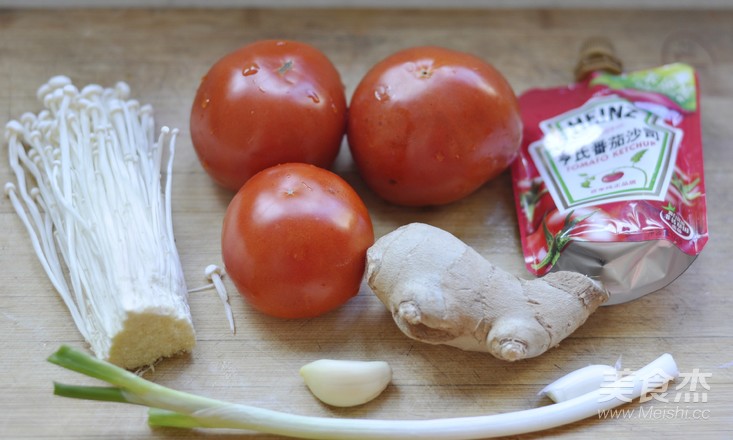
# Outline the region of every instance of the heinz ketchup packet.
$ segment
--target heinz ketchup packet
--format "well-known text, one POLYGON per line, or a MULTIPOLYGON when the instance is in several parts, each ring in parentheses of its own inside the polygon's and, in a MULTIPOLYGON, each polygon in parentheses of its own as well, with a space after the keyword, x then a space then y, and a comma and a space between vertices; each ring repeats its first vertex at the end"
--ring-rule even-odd
POLYGON ((539 276, 555 270, 572 270, 599 279, 612 294, 608 304, 625 302, 662 288, 686 270, 703 248, 708 238, 700 122, 699 88, 693 68, 685 64, 673 64, 619 75, 602 72, 591 73, 585 80, 565 87, 529 90, 519 98, 524 126, 523 142, 519 158, 512 165, 512 177, 522 243, 527 269, 539 276))

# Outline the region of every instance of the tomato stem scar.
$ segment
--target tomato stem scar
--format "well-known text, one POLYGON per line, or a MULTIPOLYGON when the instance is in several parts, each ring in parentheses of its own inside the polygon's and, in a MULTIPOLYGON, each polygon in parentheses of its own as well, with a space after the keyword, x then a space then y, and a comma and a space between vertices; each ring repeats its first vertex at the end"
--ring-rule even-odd
POLYGON ((292 69, 293 64, 293 60, 287 60, 278 70, 279 75, 283 75, 292 69))

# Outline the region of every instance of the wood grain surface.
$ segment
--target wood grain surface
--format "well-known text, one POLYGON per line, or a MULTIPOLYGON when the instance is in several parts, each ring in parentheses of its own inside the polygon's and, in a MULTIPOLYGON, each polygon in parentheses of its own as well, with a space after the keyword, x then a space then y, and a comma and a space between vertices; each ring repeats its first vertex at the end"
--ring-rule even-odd
MULTIPOLYGON (((733 200, 731 140, 733 133, 733 12, 717 11, 463 10, 459 11, 377 10, 97 10, 0 10, 0 119, 3 123, 27 111, 39 111, 35 90, 55 73, 69 75, 76 84, 128 82, 135 97, 154 106, 158 124, 181 128, 173 189, 174 227, 189 287, 204 284, 203 268, 220 260, 219 235, 223 214, 232 194, 215 186, 199 167, 188 134, 188 111, 200 78, 218 57, 248 42, 265 38, 289 38, 308 42, 322 49, 340 70, 348 96, 371 65, 396 50, 413 45, 436 44, 475 53, 499 67, 517 91, 569 82, 580 42, 592 34, 610 36, 629 71, 673 61, 688 61, 700 70, 710 241, 692 267, 668 287, 631 303, 602 308, 570 338, 541 357, 509 365, 487 355, 416 343, 401 334, 377 299, 365 288, 341 309, 313 320, 282 321, 253 312, 229 285, 238 332, 232 336, 219 301, 213 292, 196 293, 189 299, 199 342, 192 354, 162 361, 144 376, 158 383, 195 393, 299 414, 344 417, 419 419, 499 413, 550 404, 536 392, 562 374, 592 363, 613 363, 621 355, 625 366, 635 370, 666 351, 674 355, 683 373, 707 372, 706 402, 651 402, 629 404, 629 418, 592 418, 557 430, 520 437, 528 438, 681 438, 714 439, 733 438, 733 302, 731 265, 733 200), (394 371, 394 382, 378 400, 354 409, 333 409, 318 403, 304 386, 297 370, 307 362, 320 358, 388 360, 394 371)), ((44 359, 61 344, 85 346, 68 313, 42 271, 23 227, 4 196, 0 201, 0 439, 190 439, 277 438, 258 434, 148 428, 145 408, 63 399, 52 395, 52 381, 95 383, 49 364, 44 359)), ((334 169, 356 188, 370 208, 377 237, 411 221, 423 221, 451 231, 503 269, 525 277, 508 174, 504 174, 461 202, 435 209, 405 209, 384 204, 368 191, 357 175, 345 145, 334 169)), ((11 179, 6 158, 0 161, 1 182, 11 179)))

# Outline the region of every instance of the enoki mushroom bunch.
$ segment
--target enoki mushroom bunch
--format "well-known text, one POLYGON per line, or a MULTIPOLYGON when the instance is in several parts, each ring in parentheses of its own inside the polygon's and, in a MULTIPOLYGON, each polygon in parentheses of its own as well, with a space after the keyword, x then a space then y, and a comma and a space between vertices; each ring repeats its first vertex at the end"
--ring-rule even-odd
POLYGON ((150 364, 159 358, 192 349, 196 341, 187 299, 187 290, 173 234, 171 210, 171 177, 177 130, 162 128, 156 141, 152 107, 131 99, 129 86, 121 82, 112 89, 90 84, 79 91, 66 76, 55 76, 38 90, 38 97, 45 108, 37 114, 27 113, 7 124, 5 133, 10 165, 17 182, 6 184, 5 190, 29 234, 33 248, 51 282, 67 306, 76 325, 97 356, 127 368, 134 368, 150 364))

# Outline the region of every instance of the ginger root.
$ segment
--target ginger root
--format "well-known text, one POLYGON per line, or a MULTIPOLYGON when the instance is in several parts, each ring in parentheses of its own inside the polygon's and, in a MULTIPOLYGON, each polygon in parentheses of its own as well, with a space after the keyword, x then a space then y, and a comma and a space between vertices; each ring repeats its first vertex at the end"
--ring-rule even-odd
POLYGON ((521 279, 494 266, 474 250, 453 235, 441 229, 421 223, 413 223, 401 227, 379 239, 367 252, 367 282, 376 295, 389 310, 401 331, 411 338, 431 344, 445 344, 465 350, 488 352, 500 359, 512 361, 538 356, 556 345, 579 327, 608 297, 608 293, 598 283, 579 273, 564 271, 551 273, 541 278, 530 280, 521 279))

